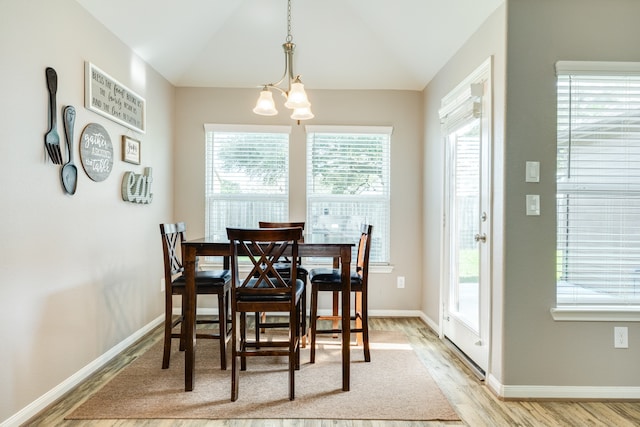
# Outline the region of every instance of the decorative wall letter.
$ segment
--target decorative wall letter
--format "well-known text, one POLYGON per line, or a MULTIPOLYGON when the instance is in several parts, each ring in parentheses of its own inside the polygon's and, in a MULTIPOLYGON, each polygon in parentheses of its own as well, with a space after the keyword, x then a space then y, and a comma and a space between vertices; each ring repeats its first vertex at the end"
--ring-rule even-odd
POLYGON ((151 192, 151 184, 153 180, 152 175, 152 167, 146 167, 143 174, 136 174, 130 171, 124 174, 122 184, 122 197, 124 201, 143 204, 150 204, 154 195, 151 192))

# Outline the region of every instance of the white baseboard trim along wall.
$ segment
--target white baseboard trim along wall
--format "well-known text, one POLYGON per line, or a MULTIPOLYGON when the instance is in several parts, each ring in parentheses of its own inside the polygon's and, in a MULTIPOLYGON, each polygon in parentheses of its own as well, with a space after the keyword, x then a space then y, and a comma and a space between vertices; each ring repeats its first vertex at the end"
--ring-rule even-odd
POLYGON ((635 400, 640 399, 640 387, 622 387, 600 386, 510 386, 501 385, 493 376, 489 376, 486 381, 488 386, 499 396, 507 400, 528 399, 552 399, 565 400, 572 399, 595 400, 635 400))

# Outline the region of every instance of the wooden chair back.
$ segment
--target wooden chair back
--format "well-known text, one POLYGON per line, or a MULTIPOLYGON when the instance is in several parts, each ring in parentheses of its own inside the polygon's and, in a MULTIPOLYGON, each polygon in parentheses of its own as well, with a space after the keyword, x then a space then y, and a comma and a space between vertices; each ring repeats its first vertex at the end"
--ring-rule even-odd
POLYGON ((248 229, 226 228, 231 247, 231 259, 232 281, 234 285, 232 289, 232 300, 234 304, 243 300, 247 302, 261 299, 259 298, 276 299, 287 296, 295 301, 296 286, 292 286, 291 277, 297 278, 297 264, 291 262, 288 274, 283 274, 275 267, 286 256, 298 258, 298 242, 302 234, 302 228, 278 228, 248 229), (242 278, 239 273, 239 265, 241 259, 249 260, 250 271, 242 278))
POLYGON ((356 272, 359 274, 363 281, 363 287, 368 279, 369 262, 371 246, 371 235, 373 226, 368 224, 361 224, 361 234, 358 245, 356 263, 356 272))
POLYGON ((160 229, 162 240, 162 244, 164 260, 165 283, 170 286, 173 277, 184 272, 181 255, 181 246, 183 241, 185 240, 186 226, 184 222, 180 222, 178 223, 160 224, 160 229))
MULTIPOLYGON (((297 222, 275 222, 259 221, 259 228, 293 228, 300 227, 304 233, 305 221, 297 222)), ((299 244, 304 242, 304 234, 302 234, 299 240, 299 244)))

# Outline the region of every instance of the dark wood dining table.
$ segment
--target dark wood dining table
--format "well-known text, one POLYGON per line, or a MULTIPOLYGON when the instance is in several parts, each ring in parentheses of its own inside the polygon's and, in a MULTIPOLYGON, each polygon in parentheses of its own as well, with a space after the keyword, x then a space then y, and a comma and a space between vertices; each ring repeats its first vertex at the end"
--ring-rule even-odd
MULTIPOLYGON (((210 237, 185 241, 182 245, 182 254, 186 284, 186 294, 184 312, 185 317, 184 322, 186 338, 185 351, 185 391, 192 391, 194 387, 195 375, 195 357, 196 343, 195 326, 196 306, 195 279, 196 258, 200 256, 222 256, 225 260, 225 265, 228 269, 228 260, 231 254, 231 248, 228 240, 210 237)), ((342 390, 349 391, 350 383, 350 267, 353 243, 315 243, 305 242, 299 244, 298 251, 299 257, 313 257, 332 258, 334 267, 338 265, 341 269, 342 289, 342 375, 342 390)))

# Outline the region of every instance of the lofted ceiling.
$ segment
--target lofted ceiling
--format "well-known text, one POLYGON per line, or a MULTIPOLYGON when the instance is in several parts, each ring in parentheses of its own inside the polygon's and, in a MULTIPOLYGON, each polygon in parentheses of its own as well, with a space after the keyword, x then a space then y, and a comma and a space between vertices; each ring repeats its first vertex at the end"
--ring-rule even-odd
MULTIPOLYGON (((296 45, 294 69, 309 89, 377 89, 422 90, 439 70, 485 20, 505 0, 292 0, 292 37, 296 45)), ((287 35, 287 0, 75 0, 171 83, 181 87, 219 87, 250 88, 278 81, 284 72, 284 56, 282 45, 287 35)))

